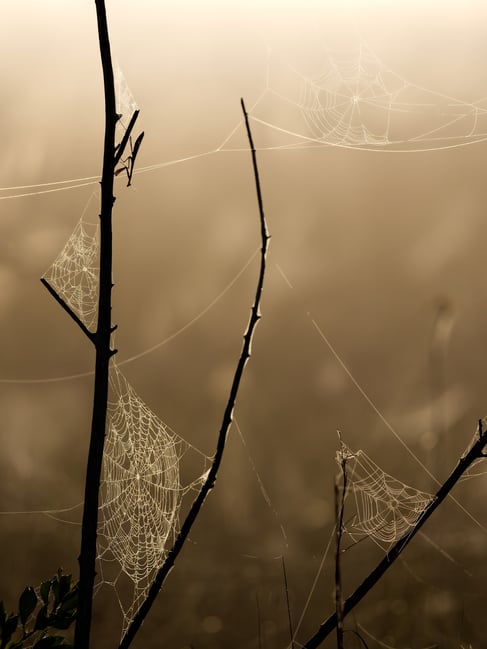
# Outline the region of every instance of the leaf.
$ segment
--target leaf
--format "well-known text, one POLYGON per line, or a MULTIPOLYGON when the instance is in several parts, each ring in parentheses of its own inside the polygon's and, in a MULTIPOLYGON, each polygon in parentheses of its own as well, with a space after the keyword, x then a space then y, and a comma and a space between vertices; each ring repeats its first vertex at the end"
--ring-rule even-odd
POLYGON ((24 645, 22 640, 18 640, 20 641, 12 642, 8 645, 7 649, 24 649, 24 645))
POLYGON ((51 580, 47 580, 49 581, 42 582, 40 588, 40 594, 43 602, 46 604, 48 603, 49 594, 51 587, 51 580))
POLYGON ((70 617, 67 617, 56 615, 49 619, 49 626, 55 629, 61 630, 65 630, 69 628, 76 618, 74 616, 70 617))
POLYGON ((1 634, 0 636, 1 640, 0 645, 0 649, 6 647, 17 628, 18 622, 18 616, 12 614, 4 619, 3 623, 0 627, 1 634))
POLYGON ((20 620, 23 627, 25 627, 27 621, 33 612, 37 604, 37 595, 32 587, 26 587, 20 597, 19 602, 19 610, 20 620))
POLYGON ((41 630, 46 629, 49 625, 50 621, 47 612, 47 604, 43 605, 37 615, 34 630, 41 630))
POLYGON ((62 636, 44 636, 37 641, 33 646, 33 649, 50 649, 54 647, 62 646, 64 639, 62 636))
POLYGON ((77 607, 78 601, 78 588, 77 583, 65 597, 62 602, 58 610, 58 614, 64 616, 68 616, 75 615, 77 607))
POLYGON ((62 575, 60 574, 58 578, 59 579, 58 604, 62 601, 69 592, 71 587, 71 575, 62 575))

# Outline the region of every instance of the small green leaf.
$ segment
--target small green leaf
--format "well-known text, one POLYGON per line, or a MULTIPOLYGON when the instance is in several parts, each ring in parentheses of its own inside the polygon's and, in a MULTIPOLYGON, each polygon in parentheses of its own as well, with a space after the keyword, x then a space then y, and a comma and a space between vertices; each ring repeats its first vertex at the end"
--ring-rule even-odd
POLYGON ((0 628, 1 632, 1 638, 0 647, 6 647, 17 628, 18 622, 18 616, 12 614, 4 619, 3 624, 0 628))
POLYGON ((37 604, 37 595, 32 587, 26 587, 20 597, 19 602, 19 610, 20 620, 23 627, 25 627, 27 621, 33 612, 37 604))
POLYGON ((49 625, 50 621, 47 612, 47 604, 43 605, 37 615, 34 630, 41 630, 46 629, 49 625))
POLYGON ((44 636, 37 641, 33 646, 33 649, 50 649, 54 647, 62 646, 64 639, 62 636, 44 636))
POLYGON ((63 600, 58 610, 58 614, 64 616, 68 615, 69 616, 75 614, 76 612, 78 600, 78 585, 76 584, 66 595, 63 600))
POLYGON ((71 587, 71 575, 59 575, 59 601, 61 602, 64 598, 69 592, 71 587))
POLYGON ((49 594, 51 587, 51 580, 47 580, 49 581, 42 582, 40 588, 40 594, 43 602, 46 604, 48 603, 49 594))
POLYGON ((49 626, 54 629, 61 630, 65 630, 69 628, 73 622, 75 618, 74 617, 70 618, 56 615, 50 619, 49 626))
POLYGON ((22 640, 18 640, 20 641, 12 642, 8 645, 7 649, 24 649, 24 645, 22 640))
POLYGON ((57 608, 58 605, 60 600, 59 591, 59 581, 57 577, 54 577, 51 581, 51 586, 52 592, 54 595, 54 600, 53 609, 57 608))

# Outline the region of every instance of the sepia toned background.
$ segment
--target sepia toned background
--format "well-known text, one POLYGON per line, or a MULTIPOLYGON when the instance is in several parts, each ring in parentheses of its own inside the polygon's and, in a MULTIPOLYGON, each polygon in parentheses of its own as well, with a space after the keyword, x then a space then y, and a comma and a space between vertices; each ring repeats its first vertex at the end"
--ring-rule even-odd
MULTIPOLYGON (((426 150, 416 151, 409 134, 429 131, 452 107, 452 98, 487 108, 487 9, 479 2, 414 3, 362 2, 125 2, 107 2, 113 53, 138 104, 144 137, 138 167, 160 166, 135 176, 132 188, 117 180, 114 225, 113 321, 119 325, 115 340, 125 376, 152 410, 187 441, 211 457, 250 310, 258 268, 256 257, 246 266, 259 245, 259 226, 251 164, 241 120, 240 97, 255 117, 281 128, 305 128, 269 88, 294 93, 295 72, 314 79, 322 73, 330 50, 351 61, 361 42, 399 79, 416 84, 407 99, 423 107, 412 120, 395 118, 394 126, 405 146, 390 147, 286 146, 299 140, 254 120, 253 125, 271 241, 262 313, 235 414, 243 440, 233 427, 218 482, 134 647, 281 648, 290 642, 281 555, 285 558, 292 616, 298 622, 333 530, 333 491, 339 430, 351 449, 361 449, 397 479, 433 493, 437 485, 413 456, 442 481, 472 439, 477 419, 486 415, 485 364, 487 320, 487 283, 484 270, 487 144, 466 129, 449 142, 447 130, 426 150)), ((39 282, 84 213, 94 223, 97 213, 96 183, 69 189, 43 183, 93 177, 100 172, 103 134, 103 92, 93 1, 2 1, 0 22, 0 187, 0 214, 0 511, 0 546, 0 595, 12 609, 21 590, 54 574, 58 567, 77 574, 80 508, 54 516, 18 513, 71 509, 81 502, 91 413, 92 376, 69 378, 93 370, 94 355, 86 340, 39 282)), ((463 481, 453 494, 468 514, 452 501, 445 503, 391 571, 352 615, 347 628, 360 630, 370 647, 482 647, 487 552, 486 477, 463 481)), ((304 642, 332 610, 333 573, 331 552, 314 590, 297 638, 304 642)), ((114 589, 104 586, 95 600, 95 647, 114 647, 121 629, 114 589)), ((369 539, 343 554, 344 590, 349 593, 385 552, 369 539)))

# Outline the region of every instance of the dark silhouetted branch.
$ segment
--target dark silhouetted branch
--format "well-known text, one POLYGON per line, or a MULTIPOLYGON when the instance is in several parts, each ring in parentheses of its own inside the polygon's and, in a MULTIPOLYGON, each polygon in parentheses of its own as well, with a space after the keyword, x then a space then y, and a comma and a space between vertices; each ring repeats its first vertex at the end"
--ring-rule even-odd
POLYGON ((113 194, 115 159, 115 131, 117 120, 113 70, 105 4, 104 0, 95 0, 97 19, 99 43, 103 74, 105 105, 105 129, 101 186, 99 295, 97 329, 95 336, 96 360, 91 431, 86 473, 81 545, 79 560, 80 571, 78 613, 76 623, 74 643, 75 649, 89 649, 90 639, 93 595, 95 571, 99 489, 104 447, 107 409, 109 365, 113 351, 110 347, 111 331, 112 249, 112 208, 115 200, 113 194))
POLYGON ((164 563, 159 570, 149 590, 146 598, 137 612, 120 644, 119 649, 127 649, 131 643, 152 606, 159 592, 174 564, 209 493, 213 489, 221 463, 229 430, 233 419, 233 412, 245 366, 251 354, 251 344, 255 328, 260 318, 260 305, 266 268, 266 258, 270 236, 268 232, 264 212, 256 155, 247 114, 243 100, 241 100, 252 156, 254 174, 258 203, 262 245, 260 267, 254 301, 241 352, 236 368, 221 426, 217 442, 216 450, 210 470, 178 534, 172 547, 169 551, 164 563))
POLYGON ((347 487, 346 457, 342 455, 340 463, 342 480, 342 488, 340 493, 339 475, 335 482, 335 516, 336 524, 335 528, 336 540, 335 565, 335 609, 337 622, 336 626, 337 636, 337 649, 343 649, 344 645, 343 634, 344 636, 343 620, 344 616, 343 609, 342 582, 341 577, 341 543, 343 535, 344 504, 347 487))
POLYGON ((45 278, 41 278, 41 283, 46 287, 49 292, 60 305, 76 323, 90 340, 95 344, 95 334, 89 330, 83 322, 49 283, 45 278))
MULTIPOLYGON (((478 433, 479 437, 470 450, 462 456, 457 465, 448 478, 439 489, 435 496, 423 511, 413 528, 404 534, 391 548, 385 556, 357 588, 345 601, 343 607, 343 613, 344 617, 360 602, 391 566, 433 513, 442 503, 462 476, 475 461, 485 456, 483 450, 487 443, 487 433, 483 431, 482 422, 479 421, 478 433)), ((336 627, 338 623, 336 611, 323 623, 313 637, 302 646, 306 649, 314 649, 319 646, 336 627)))
POLYGON ((286 599, 286 603, 288 619, 288 626, 290 637, 290 649, 295 649, 294 634, 292 618, 292 614, 290 604, 288 584, 286 568, 284 556, 281 556, 282 563, 284 583, 286 599))

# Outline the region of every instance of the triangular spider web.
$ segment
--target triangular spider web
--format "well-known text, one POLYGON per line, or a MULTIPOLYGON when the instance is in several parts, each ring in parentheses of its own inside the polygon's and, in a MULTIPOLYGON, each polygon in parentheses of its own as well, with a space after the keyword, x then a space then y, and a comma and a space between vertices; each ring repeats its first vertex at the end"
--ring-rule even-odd
POLYGON ((115 87, 116 109, 117 114, 121 116, 117 124, 121 125, 124 130, 128 127, 131 118, 133 114, 138 108, 138 106, 119 65, 117 62, 114 66, 114 83, 115 87))
POLYGON ((88 329, 92 330, 96 323, 98 300, 99 262, 99 226, 84 222, 82 217, 56 259, 43 276, 88 329))
POLYGON ((100 497, 98 541, 98 556, 102 580, 114 586, 123 615, 123 634, 128 627, 144 598, 157 570, 161 567, 179 529, 179 511, 185 494, 201 485, 207 474, 210 460, 167 427, 139 397, 115 364, 110 373, 110 393, 100 497), (199 472, 194 480, 185 481, 182 476, 181 459, 191 451, 196 457, 199 472))
POLYGON ((336 460, 341 467, 345 461, 348 490, 354 494, 356 513, 345 529, 353 539, 365 536, 371 537, 381 545, 388 546, 398 540, 411 529, 434 496, 411 487, 386 473, 361 450, 353 453, 348 446, 342 442, 336 460))

